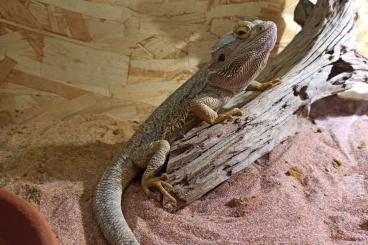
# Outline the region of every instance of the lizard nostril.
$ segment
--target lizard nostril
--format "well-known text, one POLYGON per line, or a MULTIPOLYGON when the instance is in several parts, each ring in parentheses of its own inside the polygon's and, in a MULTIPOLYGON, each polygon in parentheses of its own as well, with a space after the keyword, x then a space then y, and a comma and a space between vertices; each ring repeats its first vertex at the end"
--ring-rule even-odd
POLYGON ((222 62, 225 61, 225 55, 224 54, 220 54, 218 58, 218 61, 222 62))
POLYGON ((245 34, 245 32, 241 30, 236 33, 240 36, 245 34))

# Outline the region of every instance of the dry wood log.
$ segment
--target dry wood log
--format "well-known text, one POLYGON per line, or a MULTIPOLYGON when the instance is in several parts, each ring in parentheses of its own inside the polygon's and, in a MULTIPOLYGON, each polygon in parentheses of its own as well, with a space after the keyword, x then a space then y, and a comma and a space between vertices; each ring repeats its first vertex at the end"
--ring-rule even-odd
MULTIPOLYGON (((349 89, 355 81, 368 81, 368 60, 362 56, 354 49, 355 39, 354 25, 357 17, 355 0, 320 0, 314 5, 306 0, 301 0, 296 8, 295 15, 302 15, 295 17, 303 28, 292 41, 264 70, 256 80, 265 81, 278 77, 282 78, 281 84, 260 94, 242 107, 243 116, 225 123, 212 126, 202 123, 191 130, 180 139, 176 140, 173 145, 167 167, 169 175, 169 181, 174 187, 174 194, 180 201, 178 206, 174 207, 164 201, 164 205, 167 209, 172 211, 199 198, 236 173, 244 169, 261 156, 270 151, 281 142, 301 129, 312 103, 320 99, 349 89)), ((244 96, 254 96, 248 94, 244 96)))

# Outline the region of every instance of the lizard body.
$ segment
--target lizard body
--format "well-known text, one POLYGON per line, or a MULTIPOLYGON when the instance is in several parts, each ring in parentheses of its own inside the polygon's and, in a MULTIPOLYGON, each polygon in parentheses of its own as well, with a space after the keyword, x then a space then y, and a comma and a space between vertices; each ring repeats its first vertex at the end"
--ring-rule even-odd
MULTIPOLYGON (((235 26, 234 31, 224 35, 212 46, 212 61, 193 76, 164 101, 138 129, 127 143, 120 154, 106 170, 97 186, 93 207, 97 221, 106 239, 112 244, 139 244, 124 218, 121 207, 121 200, 123 192, 131 181, 144 170, 141 183, 143 189, 146 194, 150 193, 149 188, 153 187, 158 188, 170 201, 175 202, 175 198, 170 195, 169 191, 172 187, 164 181, 168 178, 165 173, 158 177, 170 149, 170 143, 177 137, 180 132, 187 130, 191 121, 196 117, 213 125, 242 113, 237 107, 222 113, 216 113, 231 97, 248 87, 256 76, 264 67, 276 40, 276 26, 273 22, 257 20, 252 22, 244 21, 240 22, 235 26)), ((261 84, 255 81, 252 85, 256 89, 263 90, 278 82, 277 80, 261 84)))

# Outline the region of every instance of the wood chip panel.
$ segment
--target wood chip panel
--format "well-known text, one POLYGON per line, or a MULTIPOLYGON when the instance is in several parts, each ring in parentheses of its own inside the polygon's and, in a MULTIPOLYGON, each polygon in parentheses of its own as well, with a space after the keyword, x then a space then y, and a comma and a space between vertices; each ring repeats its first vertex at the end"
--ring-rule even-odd
MULTIPOLYGON (((242 0, 105 0, 0 0, 0 109, 5 119, 0 124, 28 122, 34 120, 59 120, 73 113, 93 112, 106 115, 122 121, 142 120, 174 90, 178 87, 209 59, 209 47, 220 34, 232 29, 237 20, 258 18, 274 20, 279 28, 279 40, 273 55, 281 51, 297 32, 300 28, 292 21, 296 0, 263 0, 258 1, 242 0), (22 111, 22 116, 15 117, 15 110, 22 111)), ((358 22, 358 48, 368 55, 367 8, 361 0, 363 6, 360 10, 358 22)))

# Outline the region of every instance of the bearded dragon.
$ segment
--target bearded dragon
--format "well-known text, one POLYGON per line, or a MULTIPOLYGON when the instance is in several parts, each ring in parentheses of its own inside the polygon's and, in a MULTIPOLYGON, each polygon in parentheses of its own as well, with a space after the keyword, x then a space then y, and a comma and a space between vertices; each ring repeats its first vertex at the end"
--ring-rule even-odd
POLYGON ((239 108, 233 108, 223 112, 218 112, 232 96, 250 87, 256 90, 264 90, 278 83, 278 79, 264 83, 260 83, 253 80, 265 66, 271 51, 275 45, 277 34, 276 25, 270 21, 255 20, 238 22, 233 31, 223 35, 212 47, 211 51, 212 57, 211 61, 187 81, 165 100, 137 130, 127 143, 120 154, 106 170, 97 186, 93 206, 96 219, 106 239, 112 244, 139 244, 124 218, 121 205, 122 194, 132 180, 143 171, 141 182, 142 189, 146 194, 150 194, 150 188, 156 188, 171 202, 177 201, 170 193, 173 187, 166 182, 168 175, 164 173, 159 175, 170 150, 170 144, 194 117, 210 124, 216 124, 243 113, 239 108))

